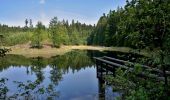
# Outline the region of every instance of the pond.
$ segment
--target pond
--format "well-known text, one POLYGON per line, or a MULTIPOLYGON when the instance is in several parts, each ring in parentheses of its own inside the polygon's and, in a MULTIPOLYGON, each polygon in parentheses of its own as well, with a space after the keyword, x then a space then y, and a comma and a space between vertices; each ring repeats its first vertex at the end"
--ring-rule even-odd
MULTIPOLYGON (((0 59, 0 79, 5 78, 5 84, 0 83, 2 88, 2 84, 8 88, 7 94, 5 94, 5 96, 10 98, 17 99, 37 99, 44 100, 48 99, 67 100, 92 100, 107 99, 111 100, 121 95, 117 92, 112 92, 112 90, 110 86, 103 86, 103 82, 100 81, 96 76, 96 70, 94 62, 92 57, 97 57, 106 55, 109 56, 115 56, 120 57, 124 56, 121 53, 113 52, 86 51, 75 50, 60 56, 56 56, 49 58, 35 57, 37 58, 26 58, 22 56, 16 55, 6 55, 5 57, 1 58, 0 59)), ((3 96, 1 93, 1 98, 3 98, 3 96)))

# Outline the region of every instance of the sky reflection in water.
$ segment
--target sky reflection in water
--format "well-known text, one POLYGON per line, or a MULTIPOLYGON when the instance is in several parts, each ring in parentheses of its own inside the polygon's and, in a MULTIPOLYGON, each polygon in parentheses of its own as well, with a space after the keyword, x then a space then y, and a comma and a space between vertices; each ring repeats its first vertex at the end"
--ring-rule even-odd
MULTIPOLYGON (((62 100, 98 100, 100 96, 99 95, 100 89, 99 84, 100 84, 96 76, 96 69, 92 60, 93 55, 94 56, 100 56, 104 54, 96 51, 76 51, 78 50, 67 53, 65 55, 53 57, 48 59, 39 57, 37 58, 27 58, 20 56, 11 55, 7 55, 5 58, 1 58, 0 61, 1 61, 0 68, 0 78, 4 77, 10 79, 7 81, 7 85, 10 90, 8 94, 9 95, 11 95, 18 91, 17 85, 13 81, 23 82, 25 83, 29 80, 33 82, 37 80, 39 81, 42 86, 47 86, 51 84, 55 85, 55 90, 59 92, 59 97, 57 97, 57 99, 62 100)), ((110 88, 106 88, 109 95, 113 97, 119 95, 116 93, 111 93, 111 89, 110 88)))

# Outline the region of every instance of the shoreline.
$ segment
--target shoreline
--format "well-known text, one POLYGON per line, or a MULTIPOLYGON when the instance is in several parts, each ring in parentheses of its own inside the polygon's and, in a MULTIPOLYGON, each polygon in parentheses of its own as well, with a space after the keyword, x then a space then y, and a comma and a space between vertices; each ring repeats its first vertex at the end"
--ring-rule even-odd
MULTIPOLYGON (((30 48, 29 45, 25 44, 21 45, 19 45, 7 47, 9 48, 13 51, 11 51, 6 54, 21 55, 27 57, 27 58, 32 57, 36 57, 40 56, 42 57, 49 58, 53 56, 60 55, 62 55, 73 50, 91 50, 106 51, 116 51, 128 53, 129 51, 133 50, 133 49, 126 47, 111 47, 95 46, 79 45, 80 46, 72 45, 67 45, 69 46, 64 45, 59 48, 51 48, 50 46, 44 45, 45 46, 41 49, 30 48)), ((140 53, 143 55, 147 55, 146 52, 142 52, 144 53, 140 53)))

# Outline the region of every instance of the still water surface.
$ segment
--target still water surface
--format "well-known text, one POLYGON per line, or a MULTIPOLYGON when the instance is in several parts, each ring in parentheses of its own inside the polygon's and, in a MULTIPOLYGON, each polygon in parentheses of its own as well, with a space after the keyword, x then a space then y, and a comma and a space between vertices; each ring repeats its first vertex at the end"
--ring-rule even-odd
MULTIPOLYGON (((35 58, 26 58, 22 56, 12 55, 8 55, 4 58, 0 58, 0 79, 3 78, 7 78, 6 85, 7 86, 9 90, 7 94, 9 96, 13 96, 13 95, 18 93, 19 94, 23 92, 28 91, 20 87, 18 87, 21 83, 22 81, 25 85, 32 81, 32 83, 37 82, 36 89, 32 90, 28 90, 30 95, 26 94, 29 98, 45 100, 49 97, 52 97, 53 99, 62 100, 92 100, 107 99, 111 100, 115 98, 115 97, 120 95, 116 92, 112 92, 112 90, 109 86, 103 87, 101 82, 100 82, 96 76, 96 70, 92 57, 97 56, 101 56, 105 55, 116 56, 116 54, 112 52, 112 53, 105 52, 91 51, 80 51, 76 50, 61 56, 56 56, 49 58, 43 58, 39 57, 35 58), (46 89, 47 87, 52 86, 53 90, 56 95, 55 96, 51 95, 50 94, 49 92, 43 93, 38 93, 37 90, 42 87, 46 89), (106 91, 103 94, 102 91, 106 91)), ((23 99, 23 97, 16 96, 19 97, 17 98, 23 99)))

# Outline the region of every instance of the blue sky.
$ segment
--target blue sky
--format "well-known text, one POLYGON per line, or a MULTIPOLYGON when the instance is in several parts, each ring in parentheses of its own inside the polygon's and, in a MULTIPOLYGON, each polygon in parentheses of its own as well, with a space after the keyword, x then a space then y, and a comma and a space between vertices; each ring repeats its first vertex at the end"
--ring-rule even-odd
POLYGON ((23 26, 24 24, 24 20, 27 18, 32 19, 34 26, 37 21, 41 21, 44 23, 42 24, 48 25, 50 19, 56 16, 61 20, 63 19, 67 19, 70 21, 73 19, 78 20, 83 23, 90 24, 96 24, 101 15, 103 15, 103 13, 108 13, 110 9, 114 10, 115 9, 119 6, 121 6, 125 5, 125 1, 127 0, 0 0, 0 23, 3 24, 7 24, 11 26, 16 25, 14 26, 19 26, 19 25, 23 26))

